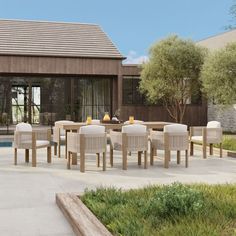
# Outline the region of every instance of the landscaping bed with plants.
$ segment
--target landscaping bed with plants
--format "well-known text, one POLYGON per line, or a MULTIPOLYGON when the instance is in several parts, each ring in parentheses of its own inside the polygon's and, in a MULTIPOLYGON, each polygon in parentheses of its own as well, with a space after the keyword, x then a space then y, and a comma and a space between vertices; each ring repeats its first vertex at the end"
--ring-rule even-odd
MULTIPOLYGON (((223 137, 222 148, 227 151, 227 156, 231 157, 235 157, 236 159, 236 136, 229 135, 225 134, 223 137)), ((219 148, 219 144, 215 144, 214 147, 219 148)))
MULTIPOLYGON (((235 151, 236 153, 236 137, 231 135, 224 135, 223 137, 222 148, 226 150, 235 151)), ((219 147, 218 143, 217 145, 214 146, 218 148, 219 148, 219 147)))
POLYGON ((100 188, 96 190, 87 190, 84 195, 80 197, 82 201, 106 227, 113 235, 166 235, 192 235, 196 236, 209 235, 236 235, 236 185, 207 185, 203 184, 193 185, 184 185, 179 183, 175 183, 171 185, 161 186, 150 186, 142 189, 125 191, 113 188, 100 188))

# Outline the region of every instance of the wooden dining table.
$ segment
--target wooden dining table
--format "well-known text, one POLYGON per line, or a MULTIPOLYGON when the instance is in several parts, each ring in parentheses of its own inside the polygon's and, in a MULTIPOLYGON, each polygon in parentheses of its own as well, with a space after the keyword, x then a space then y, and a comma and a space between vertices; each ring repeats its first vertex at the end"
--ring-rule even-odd
MULTIPOLYGON (((83 126, 88 125, 84 122, 76 122, 72 124, 67 124, 59 125, 58 127, 65 130, 65 157, 67 160, 67 133, 70 132, 76 132, 83 126)), ((154 129, 163 130, 163 129, 165 125, 174 124, 170 122, 156 121, 146 121, 148 122, 143 122, 142 125, 144 125, 148 128, 146 129, 154 129)), ((120 130, 123 128, 121 127, 128 124, 120 123, 101 123, 99 124, 105 126, 106 131, 113 130, 120 130)), ((72 156, 72 165, 77 165, 77 155, 75 152, 72 156)))

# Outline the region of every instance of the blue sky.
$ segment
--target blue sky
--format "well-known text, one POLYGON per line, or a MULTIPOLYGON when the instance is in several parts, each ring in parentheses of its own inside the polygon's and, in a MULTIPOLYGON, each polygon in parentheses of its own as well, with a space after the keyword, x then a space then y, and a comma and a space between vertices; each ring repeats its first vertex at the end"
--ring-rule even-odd
POLYGON ((128 56, 130 61, 140 60, 147 55, 150 45, 156 41, 166 37, 171 34, 177 34, 181 37, 199 40, 219 33, 225 31, 224 27, 230 23, 229 7, 233 4, 234 0, 142 0, 36 0, 0 0, 0 18, 17 19, 43 20, 56 21, 94 23, 101 25, 103 29, 109 36, 119 49, 123 55, 128 56))

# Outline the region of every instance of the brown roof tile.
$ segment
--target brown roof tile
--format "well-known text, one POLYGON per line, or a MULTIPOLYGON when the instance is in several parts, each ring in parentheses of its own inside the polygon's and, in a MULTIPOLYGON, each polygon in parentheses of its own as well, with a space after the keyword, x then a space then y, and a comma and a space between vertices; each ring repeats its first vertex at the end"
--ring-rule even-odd
POLYGON ((49 56, 78 57, 114 58, 124 58, 112 42, 100 27, 100 26, 93 24, 68 23, 36 21, 14 20, 0 20, 0 54, 9 55, 26 55, 49 56))

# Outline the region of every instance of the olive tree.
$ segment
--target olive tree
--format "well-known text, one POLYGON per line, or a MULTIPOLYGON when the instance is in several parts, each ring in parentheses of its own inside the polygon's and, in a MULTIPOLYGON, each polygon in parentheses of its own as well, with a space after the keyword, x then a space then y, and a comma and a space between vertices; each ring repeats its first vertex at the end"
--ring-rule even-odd
POLYGON ((231 43, 233 44, 228 44, 225 48, 221 49, 210 54, 206 59, 202 69, 201 77, 203 88, 203 90, 211 100, 212 98, 216 104, 222 104, 224 105, 236 103, 236 43, 231 43))
POLYGON ((200 91, 200 82, 199 78, 201 69, 204 62, 204 58, 207 50, 195 45, 194 41, 181 39, 177 36, 171 36, 158 42, 151 47, 149 54, 149 61, 143 64, 141 73, 140 90, 151 103, 161 102, 165 107, 172 118, 177 122, 182 123, 184 116, 187 104, 192 95, 200 91))

